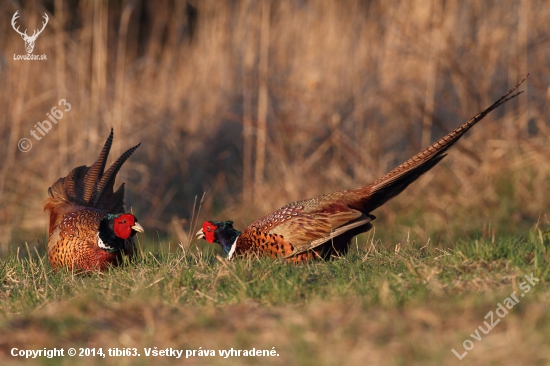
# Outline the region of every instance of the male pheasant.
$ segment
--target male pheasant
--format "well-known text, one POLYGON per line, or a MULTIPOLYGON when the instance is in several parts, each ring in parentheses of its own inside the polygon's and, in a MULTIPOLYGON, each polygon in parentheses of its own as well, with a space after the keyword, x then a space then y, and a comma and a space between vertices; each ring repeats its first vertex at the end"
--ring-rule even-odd
POLYGON ((234 228, 232 221, 206 221, 196 235, 210 243, 219 243, 230 258, 250 254, 275 258, 283 258, 287 261, 296 263, 319 258, 326 259, 346 252, 353 237, 372 228, 371 221, 375 219, 371 212, 403 191, 406 187, 432 168, 446 156, 445 152, 472 127, 494 109, 521 93, 510 95, 525 79, 524 79, 492 105, 435 143, 411 158, 373 183, 358 189, 333 192, 314 198, 291 203, 254 222, 241 233, 234 228))
POLYGON ((44 208, 50 215, 49 236, 47 248, 49 261, 55 270, 66 266, 70 271, 81 272, 96 270, 103 270, 112 265, 116 266, 122 262, 123 255, 131 257, 134 247, 133 237, 138 232, 144 231, 133 214, 124 213, 124 184, 114 193, 113 188, 116 175, 123 164, 140 145, 135 146, 124 152, 105 173, 106 162, 113 140, 113 130, 112 130, 97 160, 91 167, 83 166, 75 168, 65 177, 61 178, 48 189, 49 196, 46 200, 44 208))

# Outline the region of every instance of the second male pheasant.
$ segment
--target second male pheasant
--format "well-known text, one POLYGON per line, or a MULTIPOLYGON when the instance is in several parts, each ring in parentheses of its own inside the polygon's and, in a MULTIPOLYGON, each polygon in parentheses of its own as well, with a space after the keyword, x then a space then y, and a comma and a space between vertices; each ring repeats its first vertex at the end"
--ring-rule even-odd
POLYGON ((61 178, 48 189, 49 196, 44 207, 50 214, 49 236, 47 248, 49 262, 55 270, 64 267, 76 272, 84 272, 94 270, 103 270, 112 265, 120 265, 123 256, 131 257, 134 249, 133 237, 138 232, 143 232, 143 228, 132 213, 124 213, 124 184, 114 193, 113 188, 116 175, 123 164, 140 145, 134 146, 125 152, 105 171, 106 162, 113 140, 112 130, 96 162, 91 167, 83 166, 75 168, 65 177, 61 178))
POLYGON ((229 257, 252 254, 274 258, 283 258, 291 262, 298 263, 311 259, 326 258, 346 252, 353 237, 372 228, 371 221, 375 219, 371 212, 402 192, 406 187, 432 168, 446 156, 445 152, 471 128, 493 110, 521 93, 511 95, 525 79, 524 79, 492 105, 435 143, 411 158, 373 183, 358 189, 333 192, 318 197, 291 203, 254 222, 241 233, 234 228, 232 221, 205 221, 197 234, 198 238, 204 238, 207 242, 220 244, 229 257))

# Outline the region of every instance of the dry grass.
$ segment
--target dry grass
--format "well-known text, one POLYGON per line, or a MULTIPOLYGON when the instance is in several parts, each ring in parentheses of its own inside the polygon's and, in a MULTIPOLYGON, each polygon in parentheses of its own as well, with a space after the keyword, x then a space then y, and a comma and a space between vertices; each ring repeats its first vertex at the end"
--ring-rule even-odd
MULTIPOLYGON (((83 298, 49 307, 29 317, 13 321, 7 329, 10 335, 0 336, 2 351, 8 353, 11 347, 32 344, 35 348, 59 346, 60 340, 68 347, 102 347, 137 348, 142 355, 138 358, 122 357, 57 359, 55 364, 118 365, 145 364, 239 365, 243 364, 364 365, 367 360, 369 365, 410 364, 416 365, 545 364, 550 357, 550 346, 544 338, 548 336, 547 328, 550 321, 543 299, 538 303, 529 303, 509 314, 488 334, 474 348, 461 362, 451 353, 452 348, 463 353, 462 343, 483 322, 485 314, 504 298, 492 297, 480 301, 475 297, 467 296, 458 303, 451 306, 437 299, 400 309, 392 306, 368 307, 361 305, 361 301, 353 298, 305 305, 268 308, 246 303, 221 307, 169 306, 158 301, 143 303, 138 301, 121 305, 101 303, 94 299, 83 298), (156 347, 188 350, 216 350, 216 357, 193 357, 177 360, 173 358, 145 358, 143 348, 156 347), (280 357, 267 358, 219 357, 218 350, 233 349, 276 349, 280 357), (480 309, 464 309, 464 305, 473 303, 480 309)), ((44 360, 28 360, 25 364, 45 364, 44 360)), ((13 358, 5 357, 2 364, 13 362, 13 358)))
POLYGON ((378 242, 352 251, 345 257, 330 262, 298 266, 282 265, 273 261, 239 260, 228 263, 209 254, 199 255, 191 251, 184 253, 145 254, 134 265, 88 276, 76 276, 62 272, 54 274, 42 255, 19 260, 11 255, 0 272, 0 364, 18 364, 24 360, 10 356, 12 349, 75 348, 102 348, 106 355, 109 348, 136 348, 139 357, 85 357, 26 360, 25 364, 110 365, 151 364, 230 364, 363 365, 367 362, 374 365, 545 364, 550 360, 550 318, 547 309, 550 269, 547 252, 550 243, 545 234, 534 232, 527 238, 496 238, 494 242, 483 240, 460 241, 454 250, 442 251, 429 245, 423 248, 411 244, 390 251, 378 242), (484 327, 485 315, 514 292, 520 300, 490 332, 477 341, 471 337, 479 326, 484 327), (215 350, 216 357, 192 357, 182 360, 146 357, 144 348, 184 350, 215 350), (273 349, 280 355, 270 358, 248 357, 220 358, 218 350, 273 349), (463 341, 471 339, 475 347, 460 362, 451 350, 464 353, 463 341), (521 286, 525 273, 541 280, 526 293, 521 286))
POLYGON ((0 42, 3 53, 0 72, 4 87, 0 100, 0 131, 3 138, 0 177, 0 242, 17 246, 44 235, 47 217, 41 213, 47 187, 74 167, 93 162, 111 126, 115 128, 114 155, 141 140, 143 145, 124 167, 118 180, 127 182, 127 201, 151 234, 157 231, 184 240, 193 199, 206 191, 202 217, 234 219, 240 227, 286 203, 336 189, 353 188, 370 182, 491 103, 527 72, 531 74, 522 97, 493 113, 456 147, 444 163, 377 212, 378 233, 398 242, 410 231, 420 242, 437 233, 449 245, 451 236, 480 231, 485 224, 502 231, 525 230, 548 212, 549 155, 546 94, 549 41, 546 31, 550 8, 546 2, 499 1, 479 3, 475 1, 417 1, 334 2, 330 1, 277 1, 265 6, 253 1, 221 2, 131 2, 81 1, 75 4, 59 0, 21 8, 20 24, 33 30, 43 12, 50 14, 50 22, 37 41, 34 54, 47 54, 48 61, 12 61, 12 54, 24 54, 22 39, 10 28, 10 18, 18 8, 11 2, 2 7, 0 42), (62 97, 73 107, 53 129, 26 154, 15 147, 62 97))

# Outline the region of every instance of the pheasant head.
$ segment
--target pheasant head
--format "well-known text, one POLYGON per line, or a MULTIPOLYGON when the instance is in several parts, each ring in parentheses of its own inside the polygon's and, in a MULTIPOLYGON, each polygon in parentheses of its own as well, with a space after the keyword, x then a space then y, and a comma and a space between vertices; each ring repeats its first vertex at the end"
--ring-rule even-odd
POLYGON ((212 244, 216 243, 221 245, 230 258, 233 253, 235 244, 238 237, 241 233, 233 227, 233 221, 205 221, 201 230, 196 233, 198 239, 205 239, 208 243, 212 244))
POLYGON ((99 247, 108 251, 115 251, 123 249, 125 246, 125 241, 136 234, 138 232, 143 233, 144 231, 143 227, 139 224, 137 219, 133 214, 127 213, 123 213, 121 214, 109 214, 104 218, 100 222, 98 233, 98 245, 99 247))

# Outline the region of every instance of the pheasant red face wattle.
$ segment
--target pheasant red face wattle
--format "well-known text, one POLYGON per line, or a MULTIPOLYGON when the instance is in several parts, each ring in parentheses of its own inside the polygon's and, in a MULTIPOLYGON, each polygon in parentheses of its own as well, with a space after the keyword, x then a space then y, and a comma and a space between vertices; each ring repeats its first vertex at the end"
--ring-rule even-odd
POLYGON ((211 222, 204 222, 201 231, 203 235, 202 237, 209 243, 212 244, 215 242, 215 231, 218 227, 211 222))
POLYGON ((124 239, 128 239, 130 236, 135 235, 136 232, 144 232, 143 228, 137 221, 137 220, 133 214, 126 213, 118 216, 114 220, 114 227, 113 231, 119 238, 124 239))

